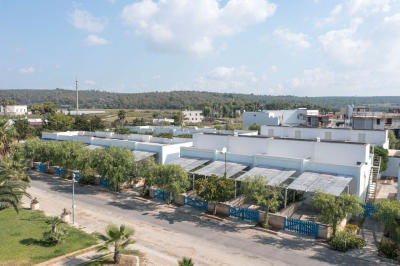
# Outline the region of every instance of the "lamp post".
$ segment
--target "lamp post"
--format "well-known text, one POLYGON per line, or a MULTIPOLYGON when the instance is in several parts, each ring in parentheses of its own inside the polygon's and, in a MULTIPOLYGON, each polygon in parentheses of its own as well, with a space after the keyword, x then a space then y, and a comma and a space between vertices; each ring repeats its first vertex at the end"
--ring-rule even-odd
POLYGON ((225 170, 224 177, 228 176, 227 175, 226 164, 226 157, 227 149, 224 147, 220 153, 223 154, 225 154, 225 170))
POLYGON ((75 207, 74 200, 74 185, 77 181, 75 179, 75 172, 73 175, 73 181, 72 179, 73 187, 72 201, 72 205, 73 219, 73 225, 74 223, 74 212, 76 205, 75 207))

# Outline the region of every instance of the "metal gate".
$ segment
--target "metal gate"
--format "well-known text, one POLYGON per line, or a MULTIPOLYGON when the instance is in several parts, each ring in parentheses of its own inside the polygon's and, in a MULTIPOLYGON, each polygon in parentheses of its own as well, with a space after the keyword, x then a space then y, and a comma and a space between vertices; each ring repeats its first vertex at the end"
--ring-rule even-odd
POLYGON ((106 187, 110 187, 109 181, 108 178, 99 178, 99 184, 106 187))
POLYGON ((292 218, 286 218, 285 216, 284 221, 284 230, 293 231, 302 234, 310 235, 313 236, 318 237, 318 224, 312 223, 314 222, 304 221, 292 218))
POLYGON ((54 170, 54 174, 59 175, 64 177, 65 175, 65 170, 61 168, 55 167, 54 170))
POLYGON ((80 179, 81 175, 81 173, 79 172, 74 172, 74 176, 76 181, 78 181, 80 179))
POLYGON ((247 220, 255 222, 259 222, 259 212, 254 210, 243 208, 229 206, 229 215, 243 220, 247 220))
POLYGON ((374 215, 376 211, 375 207, 373 203, 362 203, 364 204, 359 204, 363 207, 364 211, 363 215, 364 217, 368 217, 373 218, 373 214, 374 215))
POLYGON ((185 196, 184 199, 184 205, 186 205, 190 206, 194 208, 203 209, 201 210, 207 211, 208 209, 208 202, 195 197, 191 197, 185 196))
MULTIPOLYGON (((155 199, 160 199, 164 201, 168 199, 169 195, 169 193, 162 190, 158 190, 154 189, 153 191, 153 195, 155 199)), ((172 193, 172 199, 171 203, 174 203, 174 196, 172 193)))
POLYGON ((43 172, 46 172, 46 165, 38 163, 36 163, 36 170, 43 172))

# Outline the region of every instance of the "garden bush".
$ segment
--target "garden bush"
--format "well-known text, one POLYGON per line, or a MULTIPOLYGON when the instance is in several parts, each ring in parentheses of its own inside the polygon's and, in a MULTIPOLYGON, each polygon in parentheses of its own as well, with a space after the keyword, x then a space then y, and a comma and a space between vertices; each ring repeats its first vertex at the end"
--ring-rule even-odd
POLYGON ((359 230, 359 227, 356 225, 351 224, 347 224, 346 227, 346 229, 354 231, 352 230, 359 230))
POLYGON ((378 254, 380 255, 396 261, 400 261, 400 245, 398 244, 394 241, 389 241, 391 242, 381 242, 381 243, 378 250, 378 254))
POLYGON ((347 231, 340 231, 342 232, 337 232, 335 237, 332 237, 328 242, 328 243, 333 249, 341 251, 347 251, 355 249, 359 249, 363 248, 366 244, 364 240, 356 235, 353 234, 347 231), (346 238, 346 242, 345 244, 345 240, 346 238))
POLYGON ((84 170, 81 174, 81 176, 78 181, 81 184, 87 185, 89 184, 93 184, 95 180, 95 174, 96 174, 94 170, 92 169, 86 169, 88 170, 84 170))
POLYGON ((144 197, 149 196, 149 189, 144 189, 146 190, 143 190, 139 192, 140 196, 144 197))

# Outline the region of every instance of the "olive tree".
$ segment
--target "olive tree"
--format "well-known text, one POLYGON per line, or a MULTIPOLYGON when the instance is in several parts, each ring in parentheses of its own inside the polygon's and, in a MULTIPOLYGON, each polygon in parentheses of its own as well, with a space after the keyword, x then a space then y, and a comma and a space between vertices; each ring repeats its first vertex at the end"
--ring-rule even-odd
POLYGON ((199 197, 203 200, 214 203, 214 208, 213 215, 216 215, 217 209, 216 210, 217 203, 223 202, 229 199, 233 193, 235 188, 234 179, 230 180, 224 177, 220 179, 217 175, 212 175, 204 179, 200 179, 196 180, 195 184, 195 188, 199 197))
POLYGON ((37 158, 38 158, 40 162, 46 163, 47 167, 46 171, 49 172, 49 170, 50 162, 54 162, 52 161, 56 159, 55 158, 56 146, 58 145, 53 142, 46 142, 48 143, 44 143, 38 146, 36 151, 37 153, 37 158))
POLYGON ((158 170, 158 166, 155 162, 154 158, 150 157, 139 162, 138 165, 139 176, 144 179, 144 182, 143 191, 145 191, 147 186, 151 186, 154 185, 157 179, 158 170))
POLYGON ((357 198, 357 196, 353 194, 342 194, 338 197, 325 193, 321 191, 316 191, 311 200, 311 205, 319 209, 321 209, 321 213, 319 217, 320 221, 324 223, 328 224, 332 227, 333 231, 333 236, 335 236, 337 231, 338 226, 341 222, 344 219, 350 214, 356 215, 361 214, 365 211, 360 204, 361 200, 357 198))
POLYGON ((378 220, 384 220, 385 227, 389 230, 389 233, 397 243, 400 243, 400 199, 393 201, 386 199, 386 200, 377 202, 375 206, 376 213, 374 214, 374 218, 378 220))
POLYGON ((167 202, 168 206, 172 200, 172 194, 178 195, 186 191, 186 189, 190 186, 190 182, 188 178, 188 175, 183 167, 178 165, 168 164, 166 165, 160 165, 158 169, 158 175, 159 177, 156 182, 157 186, 161 189, 169 193, 169 196, 167 202))
POLYGON ((135 161, 133 152, 127 147, 122 148, 120 147, 112 146, 106 148, 102 150, 98 156, 96 164, 97 164, 97 172, 103 177, 107 177, 110 183, 110 186, 115 188, 119 190, 120 188, 119 186, 121 182, 127 181, 129 178, 129 172, 135 167, 134 162, 135 161))
POLYGON ((276 185, 272 186, 268 185, 268 181, 264 177, 260 175, 256 175, 253 177, 245 176, 245 178, 242 182, 242 191, 246 198, 250 199, 255 201, 258 206, 264 207, 265 213, 265 218, 264 222, 265 226, 268 226, 269 212, 271 208, 275 209, 279 207, 283 199, 280 187, 276 185))
POLYGON ((33 164, 34 160, 38 160, 40 153, 40 148, 43 144, 44 145, 40 140, 39 138, 34 138, 26 140, 25 144, 24 155, 25 158, 29 158, 30 160, 31 169, 33 168, 33 164))
POLYGON ((61 166, 63 166, 66 173, 66 177, 69 177, 68 176, 67 172, 69 168, 75 168, 76 166, 76 162, 79 152, 79 150, 84 149, 85 149, 85 145, 84 143, 68 141, 64 141, 56 144, 55 147, 54 157, 53 162, 61 166))

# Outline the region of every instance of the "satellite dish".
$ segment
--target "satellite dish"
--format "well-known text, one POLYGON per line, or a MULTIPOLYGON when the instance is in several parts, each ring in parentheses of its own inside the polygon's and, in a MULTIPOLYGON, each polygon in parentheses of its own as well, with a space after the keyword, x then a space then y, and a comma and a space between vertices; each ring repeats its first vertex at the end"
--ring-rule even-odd
POLYGON ((196 132, 198 129, 197 125, 195 128, 196 132))
POLYGON ((228 152, 227 151, 227 148, 224 147, 221 152, 224 153, 228 152))

